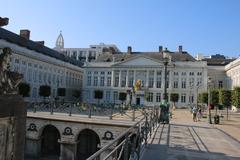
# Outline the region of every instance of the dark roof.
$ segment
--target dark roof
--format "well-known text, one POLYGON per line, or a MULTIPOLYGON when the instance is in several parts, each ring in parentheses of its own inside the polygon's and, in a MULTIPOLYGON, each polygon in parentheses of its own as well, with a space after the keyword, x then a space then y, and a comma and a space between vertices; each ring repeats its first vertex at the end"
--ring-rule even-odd
POLYGON ((212 55, 211 58, 205 58, 202 60, 207 62, 207 65, 212 66, 224 66, 235 60, 236 59, 225 59, 227 58, 223 55, 219 54, 214 54, 216 55, 212 55))
POLYGON ((67 62, 74 65, 81 67, 84 64, 80 62, 64 55, 59 53, 58 51, 51 49, 43 45, 38 43, 31 40, 26 39, 14 33, 2 28, 0 28, 0 39, 3 39, 9 42, 19 45, 23 47, 25 47, 31 50, 33 50, 41 54, 51 57, 55 58, 62 61, 67 62))
POLYGON ((206 61, 208 66, 224 66, 235 60, 236 59, 219 59, 215 58, 217 59, 213 58, 206 58, 201 61, 206 61))
MULTIPOLYGON (((131 52, 131 54, 127 54, 126 52, 118 52, 120 53, 112 54, 103 54, 99 55, 95 62, 111 62, 113 61, 113 57, 115 58, 115 62, 118 62, 126 60, 130 58, 135 57, 141 55, 151 58, 159 60, 163 60, 163 53, 161 52, 131 52)), ((177 52, 166 52, 171 55, 172 59, 172 61, 196 61, 191 55, 186 52, 181 52, 183 53, 177 52)))

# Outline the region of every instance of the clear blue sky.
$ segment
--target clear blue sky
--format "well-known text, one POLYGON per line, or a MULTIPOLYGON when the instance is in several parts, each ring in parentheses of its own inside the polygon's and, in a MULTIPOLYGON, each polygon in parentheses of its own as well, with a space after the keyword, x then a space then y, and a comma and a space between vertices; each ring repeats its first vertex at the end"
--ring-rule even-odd
POLYGON ((101 42, 115 44, 123 51, 126 51, 128 45, 132 46, 134 51, 157 51, 159 45, 162 45, 170 50, 176 50, 178 45, 183 45, 183 48, 193 55, 200 53, 207 55, 219 53, 224 55, 236 57, 240 55, 240 0, 38 0, 0 0, 1 7, 0 16, 5 17, 9 17, 10 21, 9 26, 3 27, 18 34, 20 29, 26 28, 31 30, 31 40, 45 40, 45 44, 50 47, 54 47, 56 39, 61 29, 65 42, 65 47, 87 47, 91 44, 97 44, 101 42))

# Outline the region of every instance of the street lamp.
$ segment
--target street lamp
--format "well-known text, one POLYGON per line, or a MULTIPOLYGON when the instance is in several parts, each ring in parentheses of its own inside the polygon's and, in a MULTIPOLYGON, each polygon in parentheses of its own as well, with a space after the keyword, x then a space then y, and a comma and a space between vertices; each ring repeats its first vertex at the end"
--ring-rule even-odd
POLYGON ((166 57, 163 58, 164 70, 164 86, 163 101, 160 106, 161 109, 159 122, 166 123, 168 124, 169 122, 169 104, 167 102, 167 72, 168 58, 166 57))
POLYGON ((208 90, 208 104, 209 118, 209 124, 212 124, 211 115, 210 101, 211 96, 210 93, 210 86, 212 82, 212 80, 209 76, 208 78, 208 86, 207 84, 208 90))
POLYGON ((163 60, 164 68, 164 88, 163 99, 166 103, 167 101, 167 71, 168 59, 166 56, 163 60))

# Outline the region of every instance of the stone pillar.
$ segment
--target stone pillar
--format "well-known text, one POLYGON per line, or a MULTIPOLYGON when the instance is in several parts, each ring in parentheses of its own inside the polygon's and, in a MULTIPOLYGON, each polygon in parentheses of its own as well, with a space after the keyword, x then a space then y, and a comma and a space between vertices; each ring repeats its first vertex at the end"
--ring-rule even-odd
POLYGON ((121 87, 121 81, 122 75, 122 71, 120 69, 119 74, 119 82, 118 87, 121 87))
POLYGON ((128 87, 128 83, 129 75, 129 70, 127 70, 126 77, 126 87, 128 87))
POLYGON ((114 75, 115 71, 113 70, 112 69, 111 80, 111 87, 114 87, 114 75))
POLYGON ((60 142, 59 140, 60 146, 60 155, 59 160, 75 160, 77 157, 77 142, 76 142, 72 140, 61 140, 60 142))
POLYGON ((39 158, 41 153, 41 138, 36 138, 36 139, 34 138, 26 137, 25 152, 26 157, 33 158, 39 158))
POLYGON ((154 81, 153 88, 156 88, 157 76, 157 70, 154 70, 154 81))
POLYGON ((136 72, 138 71, 134 70, 133 73, 134 71, 133 82, 133 87, 135 85, 136 81, 136 72))
POLYGON ((7 156, 6 160, 7 159, 18 160, 24 160, 24 147, 25 143, 26 127, 26 119, 27 111, 26 104, 23 100, 21 96, 15 95, 1 95, 0 97, 0 144, 1 142, 0 149, 0 160, 3 156, 7 156), (11 123, 5 125, 1 123, 5 122, 4 121, 3 119, 10 119, 11 123), (4 146, 4 141, 7 142, 4 146), (7 130, 6 127, 10 127, 7 130), (11 158, 9 158, 9 154, 11 158))
POLYGON ((146 70, 146 80, 145 85, 147 89, 149 85, 149 70, 146 70))

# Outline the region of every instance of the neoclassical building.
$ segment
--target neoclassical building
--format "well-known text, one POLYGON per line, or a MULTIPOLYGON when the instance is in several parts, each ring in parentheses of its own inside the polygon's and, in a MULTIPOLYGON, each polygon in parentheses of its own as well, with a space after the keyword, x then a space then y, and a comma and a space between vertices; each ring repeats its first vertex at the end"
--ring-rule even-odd
POLYGON ((225 68, 226 74, 229 80, 229 89, 232 89, 237 86, 240 87, 240 58, 239 58, 234 61, 225 66, 225 68))
POLYGON ((21 30, 19 35, 18 35, 0 27, 0 53, 2 52, 2 48, 6 47, 10 47, 13 52, 11 59, 11 70, 23 74, 25 82, 29 83, 31 88, 30 95, 27 99, 30 101, 39 101, 43 99, 38 95, 40 85, 47 85, 51 86, 51 94, 50 99, 57 97, 57 88, 66 88, 66 95, 65 100, 72 100, 72 94, 73 90, 81 90, 82 86, 83 76, 84 71, 81 67, 82 63, 63 55, 56 51, 45 46, 43 41, 37 42, 30 40, 30 30, 21 30))
POLYGON ((168 58, 167 83, 167 89, 168 95, 171 93, 179 93, 179 101, 177 102, 177 106, 182 107, 191 104, 196 103, 197 93, 207 90, 207 63, 204 61, 197 61, 188 53, 182 50, 182 46, 179 46, 179 50, 175 52, 171 52, 166 49, 164 51, 160 46, 158 52, 132 52, 131 47, 128 47, 128 51, 125 53, 107 54, 103 54, 98 57, 96 61, 84 64, 83 96, 84 94, 83 100, 89 103, 97 103, 97 99, 94 98, 95 90, 99 90, 103 92, 103 99, 101 99, 100 103, 113 103, 117 104, 121 103, 118 96, 120 92, 130 93, 136 81, 141 80, 141 89, 133 94, 131 99, 128 93, 126 103, 134 104, 153 106, 154 105, 159 105, 163 97, 164 79, 164 66, 163 64, 164 58, 168 58))

